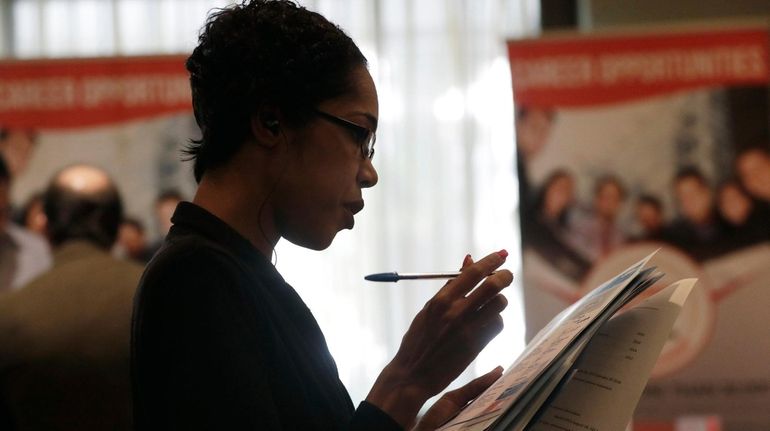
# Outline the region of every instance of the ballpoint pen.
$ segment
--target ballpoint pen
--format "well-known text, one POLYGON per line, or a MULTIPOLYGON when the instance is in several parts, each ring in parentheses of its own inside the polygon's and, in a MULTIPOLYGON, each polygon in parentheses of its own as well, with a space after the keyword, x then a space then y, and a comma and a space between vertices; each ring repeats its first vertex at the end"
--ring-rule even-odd
POLYGON ((377 282, 396 282, 400 280, 434 279, 442 279, 455 278, 462 273, 458 271, 453 272, 420 273, 405 273, 389 272, 372 274, 365 276, 365 280, 377 282))

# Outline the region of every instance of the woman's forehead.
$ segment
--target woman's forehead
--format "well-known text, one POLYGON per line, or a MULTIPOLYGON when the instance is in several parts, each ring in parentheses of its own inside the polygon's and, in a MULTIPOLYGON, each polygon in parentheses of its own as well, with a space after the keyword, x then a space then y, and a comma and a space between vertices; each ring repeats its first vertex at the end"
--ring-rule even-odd
POLYGON ((378 115, 378 98, 375 84, 368 71, 365 67, 358 67, 351 72, 349 76, 350 82, 350 91, 343 95, 326 101, 321 104, 322 107, 345 109, 349 110, 349 113, 357 112, 369 116, 376 122, 378 115))

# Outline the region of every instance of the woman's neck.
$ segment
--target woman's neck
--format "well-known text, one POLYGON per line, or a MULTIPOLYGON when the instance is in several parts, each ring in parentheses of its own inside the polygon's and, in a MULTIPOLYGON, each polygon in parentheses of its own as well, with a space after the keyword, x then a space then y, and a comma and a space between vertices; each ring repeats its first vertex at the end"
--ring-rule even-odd
POLYGON ((228 175, 205 174, 202 179, 193 200, 195 204, 205 209, 222 220, 244 237, 269 260, 280 237, 273 221, 271 206, 267 199, 268 193, 257 193, 253 196, 243 185, 250 183, 242 178, 233 178, 228 175))

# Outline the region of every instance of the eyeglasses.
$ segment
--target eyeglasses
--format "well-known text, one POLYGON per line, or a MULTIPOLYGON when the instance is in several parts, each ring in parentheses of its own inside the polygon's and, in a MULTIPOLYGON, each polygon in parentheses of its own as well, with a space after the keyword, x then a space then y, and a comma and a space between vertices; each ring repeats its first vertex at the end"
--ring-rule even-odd
POLYGON ((355 141, 360 147, 362 157, 366 159, 372 159, 375 152, 374 147, 376 139, 376 133, 368 128, 345 119, 320 110, 316 109, 315 114, 328 121, 344 128, 351 132, 355 141))

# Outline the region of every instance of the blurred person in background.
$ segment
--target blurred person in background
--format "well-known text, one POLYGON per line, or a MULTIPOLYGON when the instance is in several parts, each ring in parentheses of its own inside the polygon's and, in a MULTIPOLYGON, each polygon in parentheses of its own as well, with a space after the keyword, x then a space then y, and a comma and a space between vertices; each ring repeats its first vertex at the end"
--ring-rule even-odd
POLYGON ((34 233, 44 236, 45 234, 46 219, 43 208, 43 192, 38 192, 29 197, 18 213, 17 220, 18 223, 34 233))
POLYGON ((151 259, 152 255, 148 247, 145 228, 143 223, 137 218, 131 217, 126 217, 121 224, 118 233, 118 237, 114 249, 115 254, 119 257, 131 259, 141 264, 145 264, 151 259))
POLYGON ((647 194, 643 194, 637 198, 635 208, 636 223, 639 231, 634 240, 660 241, 664 239, 665 221, 662 202, 657 197, 647 194))
POLYGON ((130 430, 129 343, 132 300, 142 269, 140 265, 114 258, 110 253, 122 218, 122 203, 116 186, 104 170, 86 165, 76 165, 64 169, 54 176, 44 195, 44 207, 47 219, 46 232, 54 250, 54 266, 22 289, 0 297, 0 403, 4 403, 8 422, 17 430, 130 430))
POLYGON ((549 175, 542 186, 536 202, 537 214, 539 219, 545 224, 551 226, 556 230, 563 230, 567 229, 567 223, 570 213, 574 206, 575 202, 575 183, 574 176, 565 170, 556 170, 549 175))
POLYGON ((2 156, 0 156, 0 294, 11 290, 20 288, 46 270, 51 266, 51 258, 49 246, 43 237, 15 224, 11 219, 11 207, 10 196, 13 176, 9 168, 2 156))
POLYGON ((575 211, 569 223, 573 236, 573 245, 592 262, 607 255, 614 249, 626 241, 626 237, 619 223, 619 215, 626 197, 625 187, 616 175, 605 175, 598 178, 594 183, 592 203, 590 208, 575 211))
POLYGON ((770 215, 762 211, 751 198, 739 182, 735 180, 728 180, 719 186, 717 194, 718 211, 724 223, 725 234, 724 241, 729 244, 729 249, 735 249, 770 240, 770 215))
POLYGON ((764 147, 755 147, 744 150, 737 155, 735 163, 736 170, 741 183, 746 191, 755 199, 759 201, 765 210, 770 210, 770 150, 764 147))
POLYGON ((157 238, 148 245, 145 250, 146 258, 148 262, 161 246, 172 225, 171 218, 178 204, 184 200, 180 192, 174 189, 167 189, 158 194, 154 203, 154 214, 155 226, 157 230, 157 238))
POLYGON ((169 189, 161 192, 156 198, 154 207, 155 213, 155 218, 159 236, 161 241, 168 233, 172 225, 171 218, 177 206, 183 199, 181 193, 173 189, 169 189))
POLYGON ((568 223, 575 204, 575 180, 574 175, 565 169, 555 169, 545 180, 540 188, 534 201, 533 212, 530 217, 522 217, 522 236, 527 241, 522 244, 537 253, 560 271, 574 280, 580 280, 586 273, 590 265, 587 259, 574 248, 572 234, 568 223))
POLYGON ((0 154, 5 160, 13 178, 17 178, 25 171, 37 144, 37 131, 30 129, 12 128, 0 127, 0 154))
POLYGON ((673 182, 674 194, 679 214, 668 229, 670 233, 670 242, 682 249, 698 260, 704 260, 721 254, 723 245, 723 224, 718 216, 714 194, 708 180, 698 168, 693 166, 687 166, 678 171, 673 182))
POLYGON ((533 215, 536 196, 529 177, 529 167, 549 140, 556 113, 550 109, 523 106, 516 109, 515 120, 515 125, 517 160, 517 170, 518 174, 520 210, 524 219, 533 215))

